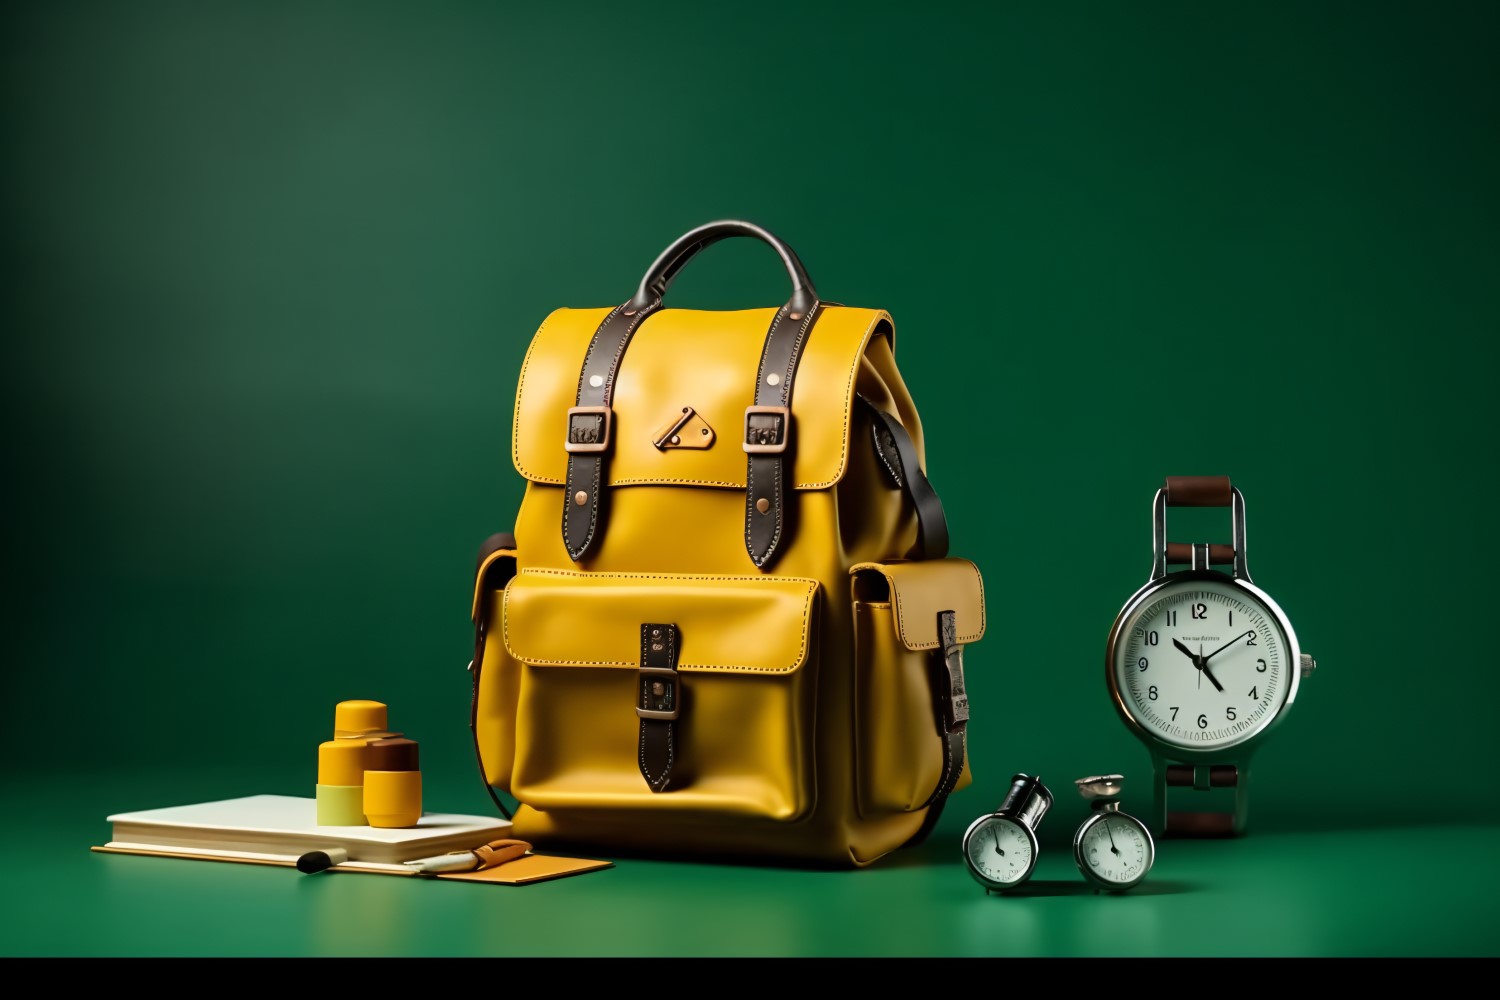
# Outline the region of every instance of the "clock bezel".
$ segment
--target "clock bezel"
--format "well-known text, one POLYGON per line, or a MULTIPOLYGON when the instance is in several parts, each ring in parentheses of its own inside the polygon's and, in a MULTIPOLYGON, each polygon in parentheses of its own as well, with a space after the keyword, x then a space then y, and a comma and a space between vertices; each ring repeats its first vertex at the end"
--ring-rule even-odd
POLYGON ((1073 853, 1076 866, 1085 878, 1106 891, 1117 892, 1129 890, 1145 879, 1154 866, 1155 854, 1154 839, 1147 825, 1136 816, 1117 810, 1097 810, 1081 824, 1074 836, 1073 843, 1073 853), (1124 819, 1131 823, 1144 835, 1147 848, 1147 858, 1140 875, 1127 882, 1118 882, 1106 879, 1096 873, 1086 862, 1081 853, 1084 838, 1093 826, 1109 817, 1124 819))
POLYGON ((1004 892, 1018 888, 1029 880, 1035 869, 1039 856, 1039 843, 1034 831, 1028 826, 1012 816, 999 813, 988 813, 975 819, 966 830, 962 842, 962 850, 966 868, 974 879, 987 889, 997 892, 1004 892), (990 821, 1002 821, 1010 823, 1025 833, 1031 850, 1031 858, 1028 867, 1015 881, 1002 883, 989 878, 978 871, 968 853, 968 845, 972 837, 981 826, 990 821))
POLYGON ((1107 685, 1116 710, 1131 731, 1159 756, 1187 763, 1223 763, 1229 753, 1244 753, 1248 748, 1257 747, 1285 719, 1298 694, 1301 678, 1301 650, 1296 634, 1284 612, 1270 596, 1252 583, 1212 569, 1188 569, 1167 574, 1149 581, 1128 599, 1116 617, 1107 640, 1105 663, 1107 685), (1212 581, 1241 592, 1268 612, 1285 637, 1289 648, 1285 670, 1288 678, 1286 695, 1272 719, 1259 729, 1236 741, 1200 748, 1168 741, 1137 719, 1120 688, 1115 670, 1115 653, 1126 623, 1142 605, 1167 588, 1194 581, 1212 581))

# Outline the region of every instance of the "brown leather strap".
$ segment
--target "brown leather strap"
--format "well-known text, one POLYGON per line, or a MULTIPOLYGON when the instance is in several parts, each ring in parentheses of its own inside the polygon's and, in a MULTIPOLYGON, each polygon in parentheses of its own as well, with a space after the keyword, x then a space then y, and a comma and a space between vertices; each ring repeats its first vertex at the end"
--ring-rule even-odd
POLYGON ((668 787, 676 757, 676 721, 679 716, 681 703, 677 665, 680 635, 676 625, 667 623, 646 623, 641 626, 641 660, 636 711, 640 718, 638 762, 642 775, 653 792, 661 792, 668 787))
MULTIPOLYGON (((1192 545, 1187 543, 1167 543, 1166 548, 1166 560, 1168 564, 1185 563, 1192 563, 1192 545)), ((1233 546, 1222 544, 1212 544, 1208 546, 1209 562, 1214 565, 1233 563, 1235 554, 1233 546)))
POLYGON ((1168 506, 1187 507, 1230 507, 1232 495, 1230 478, 1226 476, 1167 476, 1166 481, 1166 502, 1168 506))
POLYGON ((1189 812, 1169 811, 1167 815, 1166 837, 1199 838, 1230 837, 1234 835, 1233 822, 1233 814, 1226 812, 1189 812))
MULTIPOLYGON (((1174 811, 1169 809, 1165 815, 1165 835, 1172 837, 1228 837, 1236 834, 1236 814, 1232 811, 1174 811)), ((1240 781, 1239 768, 1233 765, 1202 765, 1170 764, 1165 767, 1163 781, 1167 789, 1179 788, 1201 792, 1219 788, 1238 788, 1240 781)))
MULTIPOLYGON (((487 630, 487 602, 480 598, 474 618, 475 632, 473 657, 469 665, 472 681, 470 728, 476 759, 486 790, 499 811, 507 820, 512 818, 512 812, 501 800, 485 776, 484 764, 477 733, 477 713, 479 688, 487 630)), ((516 570, 516 558, 497 558, 486 565, 487 560, 498 551, 516 551, 517 545, 514 536, 508 533, 498 533, 489 537, 480 547, 475 572, 482 569, 484 575, 477 581, 477 588, 482 595, 488 591, 503 589, 516 570)))
POLYGON ((562 521, 563 538, 570 558, 579 562, 588 556, 602 536, 599 529, 605 516, 604 477, 613 428, 611 404, 615 380, 627 345, 644 320, 661 307, 660 299, 639 307, 628 302, 612 310, 596 330, 590 342, 579 379, 575 406, 569 410, 565 448, 569 453, 562 521))
MULTIPOLYGON (((1233 504, 1233 493, 1230 478, 1226 476, 1195 477, 1191 476, 1167 476, 1163 496, 1168 507, 1227 507, 1233 504)), ((1193 544, 1168 542, 1165 546, 1165 564, 1194 564, 1193 544)), ((1199 548, 1207 553, 1207 565, 1227 565, 1235 562, 1235 551, 1232 545, 1212 544, 1199 548)))
POLYGON ((957 642, 956 612, 944 611, 938 614, 940 646, 934 653, 935 688, 937 692, 938 724, 944 752, 943 768, 937 787, 923 806, 928 807, 941 803, 952 791, 962 772, 966 755, 966 725, 970 715, 963 671, 963 646, 957 642))
POLYGON ((905 556, 909 559, 941 559, 948 555, 950 541, 944 508, 921 466, 913 440, 903 426, 891 415, 881 410, 862 394, 856 400, 870 415, 876 453, 894 485, 904 490, 912 502, 918 521, 918 535, 915 547, 905 556))
POLYGON ((791 472, 789 460, 792 441, 791 410, 792 390, 802 350, 822 308, 815 298, 806 306, 795 297, 778 310, 767 332, 758 370, 754 405, 746 409, 742 446, 747 453, 747 476, 745 510, 745 544, 749 556, 756 566, 765 569, 774 559, 779 546, 789 532, 790 507, 786 501, 786 481, 791 472))

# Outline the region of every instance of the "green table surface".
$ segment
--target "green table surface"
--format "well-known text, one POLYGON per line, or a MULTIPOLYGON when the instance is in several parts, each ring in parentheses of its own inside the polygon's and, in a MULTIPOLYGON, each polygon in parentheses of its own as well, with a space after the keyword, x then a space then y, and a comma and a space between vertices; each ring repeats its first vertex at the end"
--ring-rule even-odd
MULTIPOLYGON (((1496 825, 1383 825, 1379 817, 1353 817, 1346 828, 1300 830, 1267 826, 1233 842, 1164 842, 1149 881, 1125 896, 1096 895, 1078 878, 1068 847, 1073 815, 1043 831, 1043 855, 1025 895, 987 896, 966 874, 956 845, 965 815, 946 816, 933 840, 862 871, 822 871, 622 859, 614 869, 522 888, 352 875, 301 876, 290 869, 90 853, 87 847, 109 839, 99 804, 123 796, 162 802, 212 796, 212 775, 131 775, 52 775, 13 782, 9 802, 32 804, 25 824, 12 821, 2 841, 9 882, 0 898, 0 940, 5 954, 136 956, 360 955, 631 956, 689 955, 992 956, 1494 955, 1499 876, 1482 860, 1496 845, 1496 825)), ((223 788, 227 795, 293 789, 223 788)))

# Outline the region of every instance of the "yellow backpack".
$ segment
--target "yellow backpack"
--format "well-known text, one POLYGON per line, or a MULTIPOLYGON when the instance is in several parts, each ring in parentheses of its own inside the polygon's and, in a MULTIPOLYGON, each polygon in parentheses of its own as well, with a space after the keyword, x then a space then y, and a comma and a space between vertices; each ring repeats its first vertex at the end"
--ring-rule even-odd
POLYGON ((947 556, 948 535, 941 504, 925 477, 920 420, 894 361, 894 323, 885 311, 822 303, 796 253, 764 228, 721 220, 684 234, 654 262, 633 298, 614 308, 556 310, 541 324, 525 357, 515 402, 512 457, 527 486, 512 535, 494 536, 481 551, 474 594, 473 734, 486 783, 516 798, 515 835, 530 841, 591 845, 602 851, 735 856, 863 865, 928 833, 950 792, 969 783, 962 647, 983 637, 983 583, 973 563, 947 556), (755 237, 777 251, 793 283, 792 297, 779 308, 720 312, 663 308, 666 288, 694 254, 727 237, 755 237))

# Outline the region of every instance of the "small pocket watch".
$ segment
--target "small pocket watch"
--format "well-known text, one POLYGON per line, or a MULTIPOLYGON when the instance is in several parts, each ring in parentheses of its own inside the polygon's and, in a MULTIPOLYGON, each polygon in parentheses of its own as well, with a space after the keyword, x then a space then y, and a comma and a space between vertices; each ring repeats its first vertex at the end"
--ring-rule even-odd
POLYGON ((1112 892, 1128 890, 1142 881, 1154 863, 1154 842, 1145 823, 1120 809, 1119 797, 1122 790, 1123 775, 1112 774, 1079 779, 1076 784, 1082 796, 1091 802, 1092 812, 1079 828, 1073 840, 1074 859, 1082 875, 1100 889, 1112 892))
POLYGON ((1052 804, 1052 795, 1037 777, 1019 773, 1014 776, 1011 787, 1000 807, 994 813, 980 816, 968 828, 963 839, 963 853, 970 875, 990 892, 1013 889, 1024 883, 1034 871, 1039 851, 1035 830, 1052 804))

